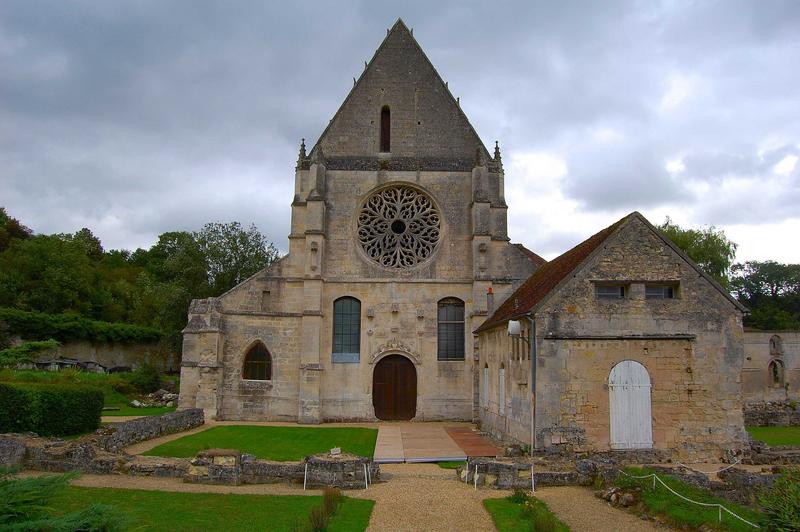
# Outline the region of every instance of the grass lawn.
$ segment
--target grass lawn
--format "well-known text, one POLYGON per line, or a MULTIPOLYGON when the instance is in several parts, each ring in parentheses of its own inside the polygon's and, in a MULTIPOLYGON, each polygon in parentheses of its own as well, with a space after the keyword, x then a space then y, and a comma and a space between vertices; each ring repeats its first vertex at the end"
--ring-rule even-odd
POLYGON ((377 429, 340 427, 333 428, 317 427, 251 426, 234 425, 230 426, 219 426, 157 446, 144 454, 152 456, 179 457, 193 457, 200 451, 212 448, 236 449, 244 453, 252 454, 261 459, 280 461, 299 461, 305 456, 325 452, 334 447, 340 447, 344 451, 361 456, 372 457, 378 433, 377 429))
MULTIPOLYGON (((85 507, 92 503, 111 505, 124 515, 131 530, 210 531, 292 530, 293 523, 300 521, 307 526, 307 517, 312 507, 319 505, 323 499, 319 496, 282 496, 203 493, 189 493, 99 488, 70 487, 53 499, 51 506, 64 513, 85 507)), ((345 497, 329 523, 328 532, 366 530, 375 501, 345 497)))
POLYGON ((439 467, 445 469, 457 469, 458 467, 466 465, 466 462, 462 461, 445 461, 443 462, 435 462, 439 467))
MULTIPOLYGON (((648 513, 662 516, 679 528, 699 529, 702 527, 716 529, 738 531, 753 531, 753 528, 723 511, 722 527, 718 523, 718 509, 714 507, 703 507, 685 501, 672 494, 659 483, 654 491, 651 479, 636 480, 621 476, 617 480, 617 485, 638 485, 643 488, 641 492, 642 502, 648 513)), ((751 522, 758 523, 761 515, 749 508, 712 496, 709 491, 692 486, 666 474, 657 474, 661 479, 674 490, 686 497, 699 502, 718 503, 751 522)), ((625 468, 630 475, 642 476, 655 472, 646 468, 625 468)))
POLYGON ((146 407, 136 408, 125 405, 114 405, 120 408, 117 410, 103 410, 101 416, 150 416, 159 415, 175 411, 177 407, 146 407))
POLYGON ((523 513, 524 503, 514 496, 504 498, 496 499, 484 499, 483 504, 491 516, 496 527, 499 532, 514 532, 528 530, 550 530, 558 532, 568 532, 569 528, 554 515, 544 503, 537 499, 528 497, 534 512, 527 515, 523 513))
POLYGON ((800 426, 789 426, 783 427, 767 426, 765 427, 747 427, 748 433, 755 439, 774 446, 779 445, 795 445, 800 446, 800 426))

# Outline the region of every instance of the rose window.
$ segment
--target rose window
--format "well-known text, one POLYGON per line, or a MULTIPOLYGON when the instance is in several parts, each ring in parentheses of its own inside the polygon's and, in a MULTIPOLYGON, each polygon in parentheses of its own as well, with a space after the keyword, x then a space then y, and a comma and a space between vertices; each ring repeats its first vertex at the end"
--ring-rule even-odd
POLYGON ((403 186, 396 186, 377 191, 367 199, 358 217, 358 239, 363 249, 369 257, 382 266, 397 268, 410 268, 430 257, 439 241, 440 235, 440 217, 430 197, 412 188, 403 186))

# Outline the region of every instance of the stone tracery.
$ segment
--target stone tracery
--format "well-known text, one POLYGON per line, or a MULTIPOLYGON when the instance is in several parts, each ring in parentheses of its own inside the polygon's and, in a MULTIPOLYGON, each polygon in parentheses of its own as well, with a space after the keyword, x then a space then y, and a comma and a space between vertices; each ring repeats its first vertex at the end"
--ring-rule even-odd
POLYGON ((401 269, 412 267, 431 256, 440 239, 440 217, 430 198, 425 194, 407 186, 395 186, 377 191, 367 199, 358 217, 358 239, 363 249, 370 258, 383 266, 401 269))

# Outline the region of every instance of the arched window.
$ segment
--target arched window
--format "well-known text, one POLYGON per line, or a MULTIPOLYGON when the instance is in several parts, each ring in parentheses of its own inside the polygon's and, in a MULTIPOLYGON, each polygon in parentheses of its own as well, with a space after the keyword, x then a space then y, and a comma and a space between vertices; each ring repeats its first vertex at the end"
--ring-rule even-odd
POLYGON ((456 298, 446 298, 438 302, 438 360, 464 360, 465 354, 464 302, 456 298))
POLYGON ((778 335, 774 335, 769 339, 770 355, 773 356, 781 356, 783 353, 782 339, 778 335))
POLYGON ((389 106, 384 106, 381 110, 380 129, 380 152, 385 153, 390 153, 390 146, 391 119, 389 106))
POLYGON ((259 341, 248 351, 244 361, 242 376, 243 379, 252 380, 272 380, 272 372, 271 355, 265 346, 259 341))
POLYGON ((784 367, 782 361, 778 360, 772 360, 769 364, 768 368, 769 378, 769 382, 771 387, 780 388, 784 386, 784 367))
POLYGON ((334 302, 333 317, 333 338, 332 361, 336 363, 357 363, 360 359, 360 300, 350 297, 341 297, 334 302))

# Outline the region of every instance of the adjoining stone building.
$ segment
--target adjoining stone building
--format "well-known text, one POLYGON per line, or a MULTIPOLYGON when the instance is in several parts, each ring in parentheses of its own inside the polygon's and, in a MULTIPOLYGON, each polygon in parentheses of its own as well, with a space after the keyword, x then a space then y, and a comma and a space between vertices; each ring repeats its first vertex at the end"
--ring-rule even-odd
POLYGON ((474 415, 472 332, 487 316, 485 293, 491 289, 501 299, 522 283, 544 260, 508 239, 503 165, 497 145, 490 155, 447 87, 405 25, 397 21, 308 156, 303 144, 297 161, 288 255, 218 298, 192 301, 184 336, 180 407, 201 407, 210 418, 252 420, 294 420, 305 423, 335 420, 403 419, 428 420, 472 420, 474 415))
POLYGON ((527 443, 531 441, 531 410, 535 406, 536 447, 565 446, 574 450, 653 448, 683 455, 694 454, 713 456, 745 447, 746 439, 743 423, 740 379, 743 357, 742 306, 638 213, 631 214, 541 267, 477 329, 481 425, 499 437, 527 443), (509 320, 519 323, 520 337, 508 336, 509 320), (531 371, 531 356, 536 360, 534 375, 531 371), (535 403, 531 401, 531 385, 535 390, 535 403))
POLYGON ((764 331, 745 328, 744 337, 744 357, 742 379, 743 398, 746 405, 760 402, 793 401, 800 401, 800 331, 764 331))

